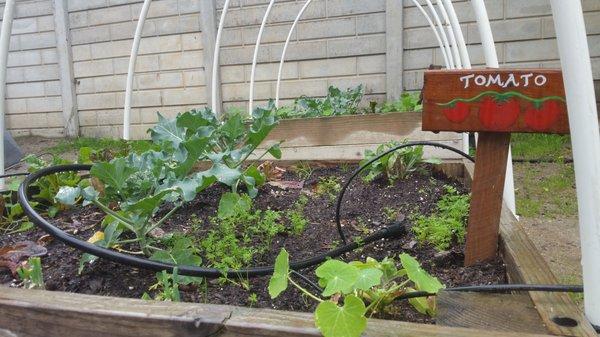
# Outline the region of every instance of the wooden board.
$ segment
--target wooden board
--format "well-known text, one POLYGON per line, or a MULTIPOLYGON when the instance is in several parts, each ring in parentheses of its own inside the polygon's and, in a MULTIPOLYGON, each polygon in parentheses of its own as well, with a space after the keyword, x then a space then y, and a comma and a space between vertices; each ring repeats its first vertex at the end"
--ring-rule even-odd
MULTIPOLYGON (((541 284, 559 284, 546 262, 507 206, 503 203, 500 222, 500 251, 506 266, 510 283, 541 284)), ((580 309, 566 293, 541 292, 528 292, 531 299, 543 322, 550 333, 558 335, 571 336, 585 336, 594 337, 598 336, 593 328, 580 309), (577 327, 566 327, 558 325, 551 319, 555 317, 570 317, 577 321, 577 327)), ((465 161, 465 180, 473 180, 474 167, 472 163, 465 161)))
POLYGON ((515 294, 495 294, 464 292, 455 292, 441 291, 436 297, 437 309, 436 324, 448 326, 474 328, 486 330, 521 332, 534 333, 546 333, 547 331, 529 296, 525 293, 515 294))
MULTIPOLYGON (((134 337, 145 336, 175 336, 179 337, 196 336, 221 336, 225 337, 242 336, 289 336, 293 337, 308 336, 321 336, 314 326, 313 314, 262 309, 255 309, 216 305, 148 301, 57 292, 28 290, 0 287, 0 328, 20 337, 58 337, 129 336, 134 337)), ((451 327, 371 319, 363 336, 380 337, 530 337, 549 335, 505 332, 451 327)))
MULTIPOLYGON (((413 141, 426 140, 450 144, 458 149, 462 149, 462 137, 459 133, 449 132, 434 133, 421 130, 421 112, 399 112, 397 113, 356 115, 284 120, 272 131, 260 147, 264 149, 279 141, 284 140, 281 146, 283 160, 349 160, 362 159, 363 153, 366 149, 372 149, 383 143, 394 140, 399 142, 407 139, 413 141)), ((426 147, 425 157, 436 156, 443 159, 450 158, 459 158, 459 156, 449 151, 432 151, 426 147), (438 152, 442 156, 437 156, 438 152)))
POLYGON ((465 246, 465 258, 464 265, 469 266, 487 260, 492 259, 497 255, 500 217, 502 204, 506 166, 510 140, 510 133, 498 133, 484 132, 480 134, 476 154, 475 171, 471 191, 471 198, 465 246))
POLYGON ((466 70, 429 70, 425 72, 423 94, 423 130, 438 131, 483 132, 536 132, 569 134, 567 108, 561 70, 542 69, 468 69, 466 70))

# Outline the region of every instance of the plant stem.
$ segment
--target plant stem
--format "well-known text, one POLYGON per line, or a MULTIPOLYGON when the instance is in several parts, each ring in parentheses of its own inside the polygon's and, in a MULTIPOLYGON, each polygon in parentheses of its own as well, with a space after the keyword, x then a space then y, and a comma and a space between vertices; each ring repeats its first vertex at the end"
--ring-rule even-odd
POLYGON ((160 219, 154 224, 150 226, 147 230, 144 231, 144 235, 146 235, 150 232, 156 228, 160 226, 174 213, 181 207, 181 205, 177 205, 167 213, 160 219))
POLYGON ((113 217, 121 222, 126 228, 135 233, 136 231, 133 224, 127 219, 120 215, 116 212, 112 210, 108 207, 97 200, 93 200, 92 203, 109 215, 113 216, 113 217))
POLYGON ((292 285, 293 285, 305 294, 315 300, 319 302, 321 302, 325 301, 317 297, 302 287, 298 284, 288 275, 288 279, 292 285))

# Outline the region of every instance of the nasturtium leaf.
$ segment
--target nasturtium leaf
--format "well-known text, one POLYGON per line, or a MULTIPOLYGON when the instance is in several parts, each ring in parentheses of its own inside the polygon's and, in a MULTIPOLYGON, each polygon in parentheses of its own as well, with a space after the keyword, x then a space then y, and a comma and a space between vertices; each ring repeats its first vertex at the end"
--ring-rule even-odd
POLYGON ((322 295, 325 296, 330 296, 336 293, 346 294, 351 292, 359 276, 359 272, 358 268, 338 260, 328 260, 318 267, 315 272, 320 279, 324 280, 324 282, 319 284, 326 284, 325 288, 322 295))
POLYGON ((366 328, 367 320, 365 316, 366 308, 362 300, 353 295, 344 296, 344 305, 340 307, 336 304, 330 301, 321 302, 317 307, 315 313, 315 319, 317 327, 325 337, 359 337, 366 328))
POLYGON ((278 255, 275 261, 274 270, 273 274, 269 282, 268 289, 270 297, 273 299, 277 297, 286 289, 288 285, 289 265, 289 256, 288 252, 283 248, 278 255))
POLYGON ((153 142, 158 143, 164 143, 162 142, 170 143, 173 149, 177 149, 181 142, 185 141, 185 129, 177 125, 177 118, 169 119, 165 118, 162 114, 158 113, 158 123, 154 127, 149 130, 150 131, 153 142))
POLYGON ((431 293, 437 293, 441 289, 445 287, 437 278, 432 276, 420 267, 420 265, 416 259, 409 255, 405 253, 400 255, 401 264, 406 271, 408 278, 416 285, 417 290, 424 291, 431 293))
POLYGON ((240 213, 247 213, 251 208, 252 202, 250 198, 246 195, 242 195, 235 193, 230 192, 222 195, 220 200, 217 214, 218 218, 223 219, 233 216, 240 213))
POLYGON ((366 269, 362 269, 359 271, 359 275, 357 280, 354 286, 355 289, 364 290, 368 290, 375 286, 379 285, 381 283, 381 279, 384 273, 380 270, 375 268, 368 268, 366 269))
POLYGON ((67 205, 74 205, 77 199, 81 194, 81 189, 78 187, 61 186, 54 199, 61 203, 67 205))

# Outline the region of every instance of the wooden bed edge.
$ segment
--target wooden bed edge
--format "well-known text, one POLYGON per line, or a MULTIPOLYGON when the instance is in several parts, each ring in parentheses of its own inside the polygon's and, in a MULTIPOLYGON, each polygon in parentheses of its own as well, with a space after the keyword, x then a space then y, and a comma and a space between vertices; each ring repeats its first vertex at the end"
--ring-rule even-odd
MULTIPOLYGON (((24 337, 33 336, 67 336, 71 337, 114 336, 254 336, 320 336, 311 314, 294 312, 247 308, 219 305, 150 301, 46 291, 0 287, 0 335, 24 337)), ((371 319, 363 336, 382 337, 392 336, 405 337, 530 337, 547 335, 492 331, 474 329, 446 327, 433 325, 371 319)))
MULTIPOLYGON (((530 284, 558 284, 558 280, 552 272, 548 265, 515 217, 504 203, 500 223, 500 250, 507 268, 507 272, 510 282, 530 284)), ((581 310, 566 293, 540 292, 528 292, 533 303, 547 329, 551 334, 569 336, 582 336, 597 337, 598 335, 581 310), (571 327, 557 324, 553 319, 561 318, 577 325, 571 327)), ((475 165, 465 160, 465 181, 472 180, 475 165)))

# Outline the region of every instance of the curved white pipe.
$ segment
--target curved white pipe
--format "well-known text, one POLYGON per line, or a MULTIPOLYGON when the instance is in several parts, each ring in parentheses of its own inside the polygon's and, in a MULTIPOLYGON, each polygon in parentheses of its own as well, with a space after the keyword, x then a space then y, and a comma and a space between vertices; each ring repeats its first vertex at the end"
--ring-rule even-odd
POLYGON ((211 89, 211 94, 212 110, 216 117, 219 118, 221 113, 219 107, 217 100, 217 87, 218 83, 217 78, 220 64, 219 60, 220 54, 220 48, 221 38, 225 20, 229 6, 230 0, 226 0, 223 7, 218 27, 215 43, 215 47, 213 57, 212 75, 211 80, 212 84, 211 89))
MULTIPOLYGON (((472 0, 471 2, 474 9, 478 26, 484 52, 487 67, 494 68, 499 68, 499 64, 490 24, 485 5, 484 0, 472 0)), ((514 182, 511 150, 509 147, 505 182, 503 194, 505 203, 512 213, 516 215, 516 205, 514 187, 514 182)))
POLYGON ((471 63, 464 37, 456 12, 451 1, 452 0, 443 0, 449 16, 451 25, 454 31, 456 38, 462 62, 464 68, 469 69, 471 68, 471 63))
MULTIPOLYGON (((5 157, 4 144, 5 122, 5 109, 6 105, 5 101, 6 91, 6 86, 7 66, 9 46, 13 20, 15 0, 7 0, 5 4, 1 29, 0 36, 0 174, 5 174, 5 157)), ((0 178, 0 187, 4 187, 4 178, 0 178)))
POLYGON ((585 315, 593 325, 600 325, 600 269, 598 265, 600 254, 600 198, 600 141, 599 126, 589 49, 581 2, 573 0, 552 0, 551 3, 558 46, 562 69, 568 108, 570 130, 574 162, 578 208, 582 257, 585 315))
POLYGON ((433 31, 436 38, 438 42, 446 67, 446 68, 450 69, 451 68, 449 58, 448 60, 448 55, 447 55, 441 38, 434 24, 429 16, 422 6, 421 6, 417 0, 412 0, 412 1, 416 6, 425 18, 433 31))
POLYGON ((280 86, 282 74, 283 66, 285 61, 285 57, 288 45, 291 39, 291 37, 301 17, 312 0, 307 0, 303 6, 300 10, 293 23, 290 29, 288 34, 282 51, 282 55, 280 60, 277 78, 276 89, 275 103, 275 107, 279 107, 279 102, 280 86))
POLYGON ((444 48, 446 49, 446 54, 447 54, 450 65, 449 69, 453 69, 455 68, 455 64, 449 42, 443 26, 439 17, 433 5, 430 0, 426 0, 427 5, 436 23, 439 28, 439 32, 441 37, 444 44, 444 48))
POLYGON ((255 47, 252 65, 251 72, 250 86, 249 99, 249 115, 252 116, 253 104, 254 87, 255 77, 255 73, 258 55, 259 50, 263 32, 266 24, 267 19, 269 15, 275 0, 270 0, 269 4, 263 17, 261 25, 259 30, 255 47))
POLYGON ((456 68, 461 69, 463 68, 460 55, 458 49, 455 34, 451 26, 449 17, 445 8, 441 1, 442 0, 437 0, 437 5, 444 21, 444 26, 446 27, 447 33, 450 39, 451 47, 456 68))
POLYGON ((123 137, 124 140, 130 140, 130 116, 132 95, 132 91, 135 68, 136 61, 138 53, 141 36, 144 24, 149 8, 151 0, 144 0, 138 21, 135 33, 130 57, 128 69, 126 86, 124 108, 123 137))

